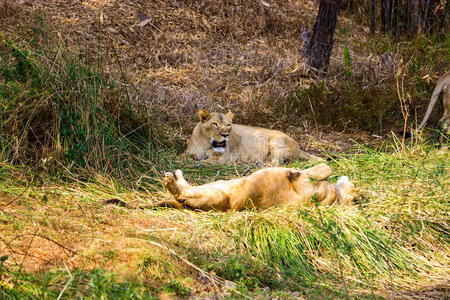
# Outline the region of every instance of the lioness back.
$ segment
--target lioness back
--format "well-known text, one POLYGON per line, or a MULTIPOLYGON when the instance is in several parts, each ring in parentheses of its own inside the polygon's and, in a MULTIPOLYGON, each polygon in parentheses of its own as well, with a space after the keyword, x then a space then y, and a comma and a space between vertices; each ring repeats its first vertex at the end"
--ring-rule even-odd
POLYGON ((230 153, 233 160, 261 162, 270 162, 272 151, 276 150, 275 148, 283 149, 286 152, 293 155, 299 148, 299 144, 285 133, 277 130, 263 128, 238 124, 233 124, 233 131, 231 134, 234 141, 239 141, 239 143, 230 143, 230 153))

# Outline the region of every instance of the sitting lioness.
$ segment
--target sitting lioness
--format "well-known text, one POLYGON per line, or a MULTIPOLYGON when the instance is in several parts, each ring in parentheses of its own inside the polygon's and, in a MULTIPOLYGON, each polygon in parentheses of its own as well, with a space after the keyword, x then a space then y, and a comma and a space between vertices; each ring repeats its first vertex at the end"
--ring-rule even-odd
POLYGON ((245 162, 267 162, 275 166, 280 164, 286 160, 298 157, 307 160, 322 160, 322 159, 301 150, 298 143, 281 131, 237 124, 232 124, 233 113, 229 112, 225 114, 215 112, 211 113, 205 110, 199 110, 198 113, 199 122, 195 127, 191 137, 188 142, 186 154, 192 158, 198 160, 204 160, 209 163, 217 164, 221 164, 238 161, 245 162))
POLYGON ((293 204, 306 205, 315 202, 330 204, 337 202, 344 205, 351 204, 356 195, 355 187, 346 176, 341 177, 335 185, 325 181, 331 174, 331 168, 325 164, 320 164, 314 167, 301 171, 290 168, 272 167, 259 170, 246 177, 225 181, 219 181, 199 186, 191 186, 184 178, 181 170, 165 174, 164 185, 176 200, 163 201, 152 206, 168 206, 176 208, 186 208, 202 210, 215 210, 219 211, 238 210, 253 208, 268 208, 276 205, 287 204, 293 204))

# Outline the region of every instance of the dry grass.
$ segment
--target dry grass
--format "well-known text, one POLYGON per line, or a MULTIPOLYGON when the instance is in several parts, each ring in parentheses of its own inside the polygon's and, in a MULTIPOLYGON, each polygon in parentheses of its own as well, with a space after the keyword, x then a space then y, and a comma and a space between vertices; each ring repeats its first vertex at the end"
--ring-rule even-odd
MULTIPOLYGON (((305 150, 317 154, 321 148, 316 141, 331 145, 327 150, 351 148, 347 131, 352 133, 351 138, 368 143, 378 143, 377 139, 361 130, 382 136, 392 130, 396 132, 403 129, 398 98, 395 94, 395 73, 398 67, 407 67, 405 88, 411 101, 409 123, 412 127, 423 114, 433 86, 432 82, 425 83, 420 79, 426 75, 437 78, 442 70, 449 67, 444 49, 446 41, 437 43, 424 37, 412 42, 393 44, 388 37, 368 38, 366 27, 360 23, 365 10, 357 6, 344 5, 337 28, 329 75, 324 82, 310 74, 301 54, 301 28, 312 26, 318 7, 317 2, 304 0, 288 1, 270 1, 269 6, 260 1, 106 1, 39 1, 27 0, 9 4, 9 8, 0 20, 3 36, 20 44, 26 43, 23 36, 30 36, 32 41, 51 49, 56 46, 92 61, 97 60, 104 74, 120 81, 127 93, 109 96, 118 104, 123 97, 127 102, 143 104, 157 112, 158 120, 172 128, 174 137, 186 139, 195 124, 195 111, 200 108, 223 111, 231 108, 237 117, 236 122, 281 129, 297 139, 305 150), (390 57, 393 66, 386 66, 381 60, 382 53, 390 57), (346 50, 350 56, 351 64, 346 66, 343 56, 346 50), (336 136, 335 130, 344 131, 336 136)), ((437 120, 438 112, 431 118, 437 120)))
MULTIPOLYGON (((0 254, 0 281, 0 295, 16 299, 32 297, 43 299, 88 297, 92 299, 109 298, 121 293, 123 299, 147 299, 164 292, 174 293, 180 297, 211 294, 288 299, 304 296, 308 298, 389 298, 436 299, 449 293, 449 205, 448 151, 431 149, 422 142, 402 143, 394 137, 394 142, 381 145, 391 155, 354 144, 382 143, 381 139, 355 129, 350 120, 364 120, 364 110, 394 122, 389 129, 404 125, 396 108, 397 95, 391 95, 397 66, 389 70, 380 63, 379 53, 394 52, 396 63, 422 52, 427 55, 401 63, 407 83, 400 96, 414 104, 426 99, 432 84, 421 82, 422 74, 432 74, 448 66, 448 60, 435 58, 446 51, 435 47, 425 38, 394 48, 387 39, 366 40, 363 26, 346 17, 341 17, 327 83, 310 76, 301 55, 300 28, 312 24, 318 5, 312 1, 91 1, 26 1, 9 2, 9 10, 1 12, 1 58, 7 58, 11 47, 27 54, 22 61, 32 63, 31 71, 23 78, 0 79, 3 119, 19 122, 1 124, 7 133, 1 139, 0 192, 0 254), (199 213, 188 211, 162 210, 149 211, 129 210, 100 204, 102 199, 119 198, 133 205, 168 198, 159 183, 161 171, 182 167, 190 180, 196 183, 245 175, 256 166, 201 167, 180 162, 169 153, 182 149, 178 140, 188 135, 194 123, 194 111, 199 108, 218 110, 234 109, 240 122, 272 128, 281 128, 301 140, 305 150, 339 152, 352 150, 353 155, 340 154, 340 159, 330 162, 338 175, 348 174, 363 191, 361 203, 352 207, 278 208, 261 212, 199 213), (74 118, 74 129, 89 133, 83 143, 76 139, 62 148, 61 129, 47 124, 59 125, 66 112, 60 108, 71 103, 73 111, 87 117, 104 109, 96 118, 74 118), (68 158, 71 149, 78 149, 90 140, 95 142, 82 153, 88 167, 80 170, 77 160, 68 158), (346 45, 350 45, 351 76, 346 75, 341 56, 346 45), (350 124, 354 133, 342 132, 323 133, 326 128, 345 128, 350 124), (19 161, 32 165, 34 170, 10 165, 19 161), (133 116, 128 109, 128 105, 145 114, 133 116), (348 101, 347 96, 359 96, 365 101, 348 101), (19 150, 31 153, 20 160, 19 150), (158 130, 170 133, 171 138, 158 134, 158 130), (341 126, 333 124, 338 113, 341 126), (46 120, 52 108, 51 122, 46 120)), ((13 59, 2 66, 22 67, 20 59, 13 59)), ((297 162, 292 165, 302 169, 309 164, 297 162)))
MULTIPOLYGON (((318 8, 316 2, 303 0, 289 1, 271 1, 268 7, 260 1, 144 1, 29 1, 11 4, 8 14, 0 21, 5 35, 16 40, 33 33, 30 29, 41 23, 40 30, 57 32, 58 38, 47 43, 60 43, 62 47, 94 57, 102 57, 105 72, 136 86, 140 93, 129 91, 132 102, 143 102, 161 112, 161 118, 181 131, 183 137, 192 129, 196 109, 203 108, 222 111, 230 108, 235 111, 239 122, 283 129, 305 141, 305 148, 314 148, 313 143, 307 141, 305 133, 317 128, 314 112, 308 103, 303 104, 286 118, 279 108, 289 109, 288 103, 297 91, 315 85, 318 80, 310 74, 302 56, 300 34, 302 27, 311 27, 318 8)), ((379 53, 368 47, 367 28, 354 21, 343 11, 336 34, 336 42, 331 61, 330 72, 326 85, 328 90, 340 89, 342 84, 358 82, 362 90, 373 89, 375 94, 386 89, 386 84, 393 84, 393 70, 382 65, 379 53), (348 44, 354 78, 345 78, 342 54, 348 44)), ((342 128, 347 119, 331 123, 324 114, 319 114, 319 127, 342 128)), ((401 63, 402 55, 399 49, 387 48, 383 51, 394 55, 393 64, 401 63)), ((433 75, 434 69, 425 68, 419 72, 433 75)), ((394 120, 398 117, 385 114, 386 118, 394 120)), ((341 105, 352 105, 345 99, 341 105)), ((366 129, 364 124, 351 124, 366 129)), ((395 97, 388 100, 396 103, 395 97)))
MULTIPOLYGON (((337 175, 348 174, 361 189, 364 196, 360 205, 351 207, 315 208, 296 209, 280 208, 259 212, 202 213, 167 209, 152 211, 130 210, 100 204, 101 199, 118 197, 134 205, 169 197, 164 191, 147 193, 125 189, 110 179, 99 177, 95 183, 78 183, 59 185, 30 186, 14 185, 14 178, 6 179, 1 186, 1 236, 0 251, 9 255, 6 266, 28 272, 49 271, 65 268, 69 270, 90 270, 103 269, 113 273, 119 281, 136 280, 144 283, 154 291, 176 281, 196 295, 207 293, 224 293, 225 282, 220 278, 214 279, 215 274, 237 283, 240 291, 245 287, 248 294, 256 286, 270 286, 272 292, 278 290, 299 290, 313 297, 306 286, 328 288, 351 296, 375 295, 398 298, 437 299, 448 291, 449 258, 448 237, 449 188, 448 152, 441 150, 430 151, 423 147, 411 146, 392 155, 377 153, 355 155, 332 163, 337 175), (304 276, 305 283, 298 286, 296 276, 304 276), (292 247, 303 245, 301 249, 287 247, 294 237, 292 247), (308 262, 295 261, 304 254, 308 262), (275 239, 268 245, 261 239, 275 239)), ((3 286, 22 286, 7 275, 3 280, 3 286)), ((208 169, 188 171, 187 178, 194 178, 208 169)), ((2 174, 7 175, 15 171, 4 165, 2 174)), ((221 177, 234 176, 229 173, 222 173, 221 177)))
POLYGON ((85 51, 93 56, 97 55, 98 35, 102 35, 100 45, 106 54, 105 62, 110 64, 110 71, 116 71, 116 51, 130 81, 143 89, 149 103, 170 107, 174 115, 186 114, 191 117, 196 108, 221 109, 225 107, 242 109, 250 102, 259 100, 264 102, 271 98, 284 98, 287 91, 303 81, 301 76, 306 71, 299 52, 301 44, 299 39, 302 20, 310 22, 317 8, 308 1, 279 1, 268 8, 256 1, 226 2, 208 1, 186 3, 175 1, 87 1, 80 3, 69 1, 52 2, 30 1, 19 6, 16 14, 6 21, 14 22, 21 17, 29 18, 28 7, 45 14, 57 28, 63 41, 71 45, 85 45, 85 51), (142 27, 136 26, 142 21, 137 14, 150 18, 150 22, 142 27))

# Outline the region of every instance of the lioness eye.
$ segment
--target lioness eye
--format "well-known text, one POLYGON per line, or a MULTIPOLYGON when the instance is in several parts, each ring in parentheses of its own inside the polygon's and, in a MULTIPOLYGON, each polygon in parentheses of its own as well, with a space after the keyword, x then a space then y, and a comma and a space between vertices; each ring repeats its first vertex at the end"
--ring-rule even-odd
POLYGON ((218 123, 212 123, 213 126, 218 127, 218 123))

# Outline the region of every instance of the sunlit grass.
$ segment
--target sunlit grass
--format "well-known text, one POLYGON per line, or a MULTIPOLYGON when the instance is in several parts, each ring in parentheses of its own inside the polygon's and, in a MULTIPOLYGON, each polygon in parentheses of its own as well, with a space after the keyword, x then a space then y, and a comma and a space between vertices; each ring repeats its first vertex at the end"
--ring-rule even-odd
MULTIPOLYGON (((181 168, 188 180, 196 184, 245 176, 260 166, 253 165, 212 166, 194 163, 174 156, 179 149, 171 150, 160 145, 161 131, 148 110, 141 116, 138 109, 130 110, 125 100, 115 107, 114 97, 125 92, 111 79, 106 80, 100 65, 93 69, 88 60, 79 60, 72 56, 57 56, 57 61, 50 60, 51 52, 1 41, 5 48, 0 65, 1 135, 0 144, 0 296, 9 299, 67 299, 84 297, 90 299, 150 299, 166 292, 185 298, 190 295, 219 294, 237 298, 258 296, 287 298, 303 295, 311 297, 379 297, 414 293, 448 284, 450 258, 449 217, 449 150, 429 146, 419 137, 406 144, 395 137, 378 150, 359 145, 349 154, 334 158, 329 163, 335 172, 330 181, 347 174, 362 192, 357 204, 349 207, 278 207, 266 210, 222 213, 164 209, 144 211, 102 205, 104 199, 118 198, 134 207, 171 197, 161 187, 162 172, 181 168)), ((301 169, 312 166, 312 162, 294 162, 289 166, 301 169)))
MULTIPOLYGON (((160 177, 154 177, 155 185, 147 190, 135 183, 135 189, 131 189, 108 177, 96 175, 89 182, 78 180, 56 184, 50 181, 43 184, 28 181, 34 175, 19 168, 3 165, 0 173, 3 179, 0 187, 2 207, 1 215, 2 253, 10 255, 3 264, 6 271, 2 278, 3 293, 12 297, 14 291, 40 289, 46 282, 36 269, 69 274, 64 270, 88 272, 93 269, 106 269, 108 274, 116 274, 114 282, 138 282, 128 288, 147 289, 151 295, 157 295, 175 286, 175 293, 202 293, 202 286, 206 285, 210 293, 225 292, 224 286, 216 285, 214 279, 202 279, 205 275, 179 259, 185 259, 205 272, 236 283, 235 293, 252 295, 285 291, 289 293, 297 291, 308 296, 318 289, 331 295, 359 297, 366 295, 371 297, 411 292, 445 283, 448 277, 450 261, 449 232, 449 156, 447 150, 429 148, 423 144, 414 148, 397 149, 393 154, 369 150, 330 162, 336 176, 347 174, 361 190, 361 196, 356 205, 350 207, 324 206, 297 208, 281 207, 259 212, 250 211, 225 213, 181 211, 166 209, 146 211, 101 206, 101 200, 116 196, 135 206, 170 197, 158 184, 160 177), (145 241, 156 242, 165 247, 159 248, 145 241), (268 291, 258 292, 262 287, 270 287, 268 291), (39 250, 44 241, 45 247, 39 250)), ((194 165, 184 168, 187 179, 199 183, 217 179, 237 177, 252 170, 243 166, 212 167, 194 165)), ((48 293, 42 299, 52 299, 63 290, 64 284, 47 286, 48 293)), ((81 286, 74 276, 65 291, 68 296, 75 286, 81 286)), ((79 294, 94 295, 92 285, 78 290, 79 294)), ((294 163, 299 169, 310 163, 294 163)), ((109 286, 102 292, 107 295, 113 287, 109 286)))

